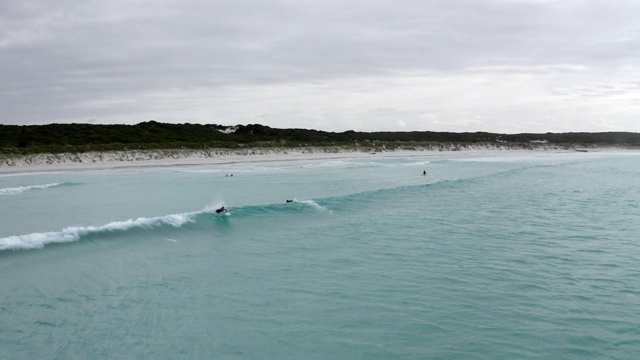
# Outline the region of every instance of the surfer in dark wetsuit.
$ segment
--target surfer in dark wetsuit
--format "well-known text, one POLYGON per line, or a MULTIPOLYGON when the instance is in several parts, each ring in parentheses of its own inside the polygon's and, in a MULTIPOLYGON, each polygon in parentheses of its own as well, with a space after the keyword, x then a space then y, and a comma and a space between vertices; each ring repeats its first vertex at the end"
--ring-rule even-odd
POLYGON ((425 176, 427 174, 425 169, 423 172, 423 176, 425 176))
POLYGON ((222 208, 216 209, 216 213, 222 213, 227 211, 227 210, 224 206, 220 207, 222 208))
POLYGON ((294 200, 289 200, 289 199, 285 201, 288 203, 294 202, 292 201, 294 200))

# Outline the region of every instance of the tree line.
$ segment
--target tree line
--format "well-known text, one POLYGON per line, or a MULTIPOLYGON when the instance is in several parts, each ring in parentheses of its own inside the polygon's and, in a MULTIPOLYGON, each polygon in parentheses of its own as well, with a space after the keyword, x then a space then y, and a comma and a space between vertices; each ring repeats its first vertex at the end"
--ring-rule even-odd
POLYGON ((51 153, 147 149, 187 148, 192 149, 213 148, 267 147, 336 146, 349 147, 386 145, 394 147, 410 145, 414 146, 437 143, 529 143, 533 141, 546 141, 553 144, 568 146, 604 146, 611 145, 633 147, 640 147, 640 134, 629 132, 608 132, 592 133, 580 132, 535 134, 537 133, 504 134, 484 132, 465 132, 461 133, 424 131, 396 132, 358 132, 354 131, 330 132, 308 129, 280 129, 258 124, 227 126, 212 124, 172 124, 149 121, 133 125, 59 124, 37 125, 0 125, 0 153, 22 154, 47 152, 51 153))

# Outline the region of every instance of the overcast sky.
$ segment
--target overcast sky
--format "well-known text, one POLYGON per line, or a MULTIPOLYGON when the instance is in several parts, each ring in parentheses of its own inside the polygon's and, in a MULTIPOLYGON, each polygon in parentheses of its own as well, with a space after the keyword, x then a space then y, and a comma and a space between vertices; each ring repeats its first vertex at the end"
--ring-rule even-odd
POLYGON ((92 123, 133 124, 150 120, 173 123, 250 124, 257 123, 280 128, 309 128, 328 131, 485 131, 505 133, 589 131, 640 131, 640 1, 630 0, 151 0, 0 0, 0 124, 92 123))

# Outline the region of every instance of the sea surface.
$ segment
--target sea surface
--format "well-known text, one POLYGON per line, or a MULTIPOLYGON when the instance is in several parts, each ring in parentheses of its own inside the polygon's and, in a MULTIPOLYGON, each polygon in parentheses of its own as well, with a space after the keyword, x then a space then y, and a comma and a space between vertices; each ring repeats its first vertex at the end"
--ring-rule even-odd
POLYGON ((640 359, 640 152, 545 153, 505 153, 382 158, 379 154, 364 158, 44 173, 0 176, 0 359, 16 359, 640 359), (223 204, 229 213, 214 213, 223 204))

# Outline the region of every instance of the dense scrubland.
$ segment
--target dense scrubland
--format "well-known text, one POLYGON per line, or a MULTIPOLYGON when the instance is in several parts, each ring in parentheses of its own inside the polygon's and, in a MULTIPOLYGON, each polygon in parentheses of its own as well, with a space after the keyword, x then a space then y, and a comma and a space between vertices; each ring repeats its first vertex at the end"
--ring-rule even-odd
POLYGON ((640 134, 630 132, 574 133, 536 133, 504 134, 481 132, 466 132, 462 133, 423 131, 399 132, 330 132, 307 129, 279 129, 257 124, 232 126, 195 124, 172 124, 150 121, 132 125, 60 124, 36 125, 0 125, 0 155, 21 155, 45 153, 77 153, 103 151, 118 151, 164 149, 231 149, 254 148, 293 148, 309 146, 341 148, 352 150, 356 148, 389 149, 433 148, 445 143, 449 149, 472 144, 491 144, 524 149, 536 147, 542 143, 568 149, 613 146, 632 148, 640 148, 640 134))

